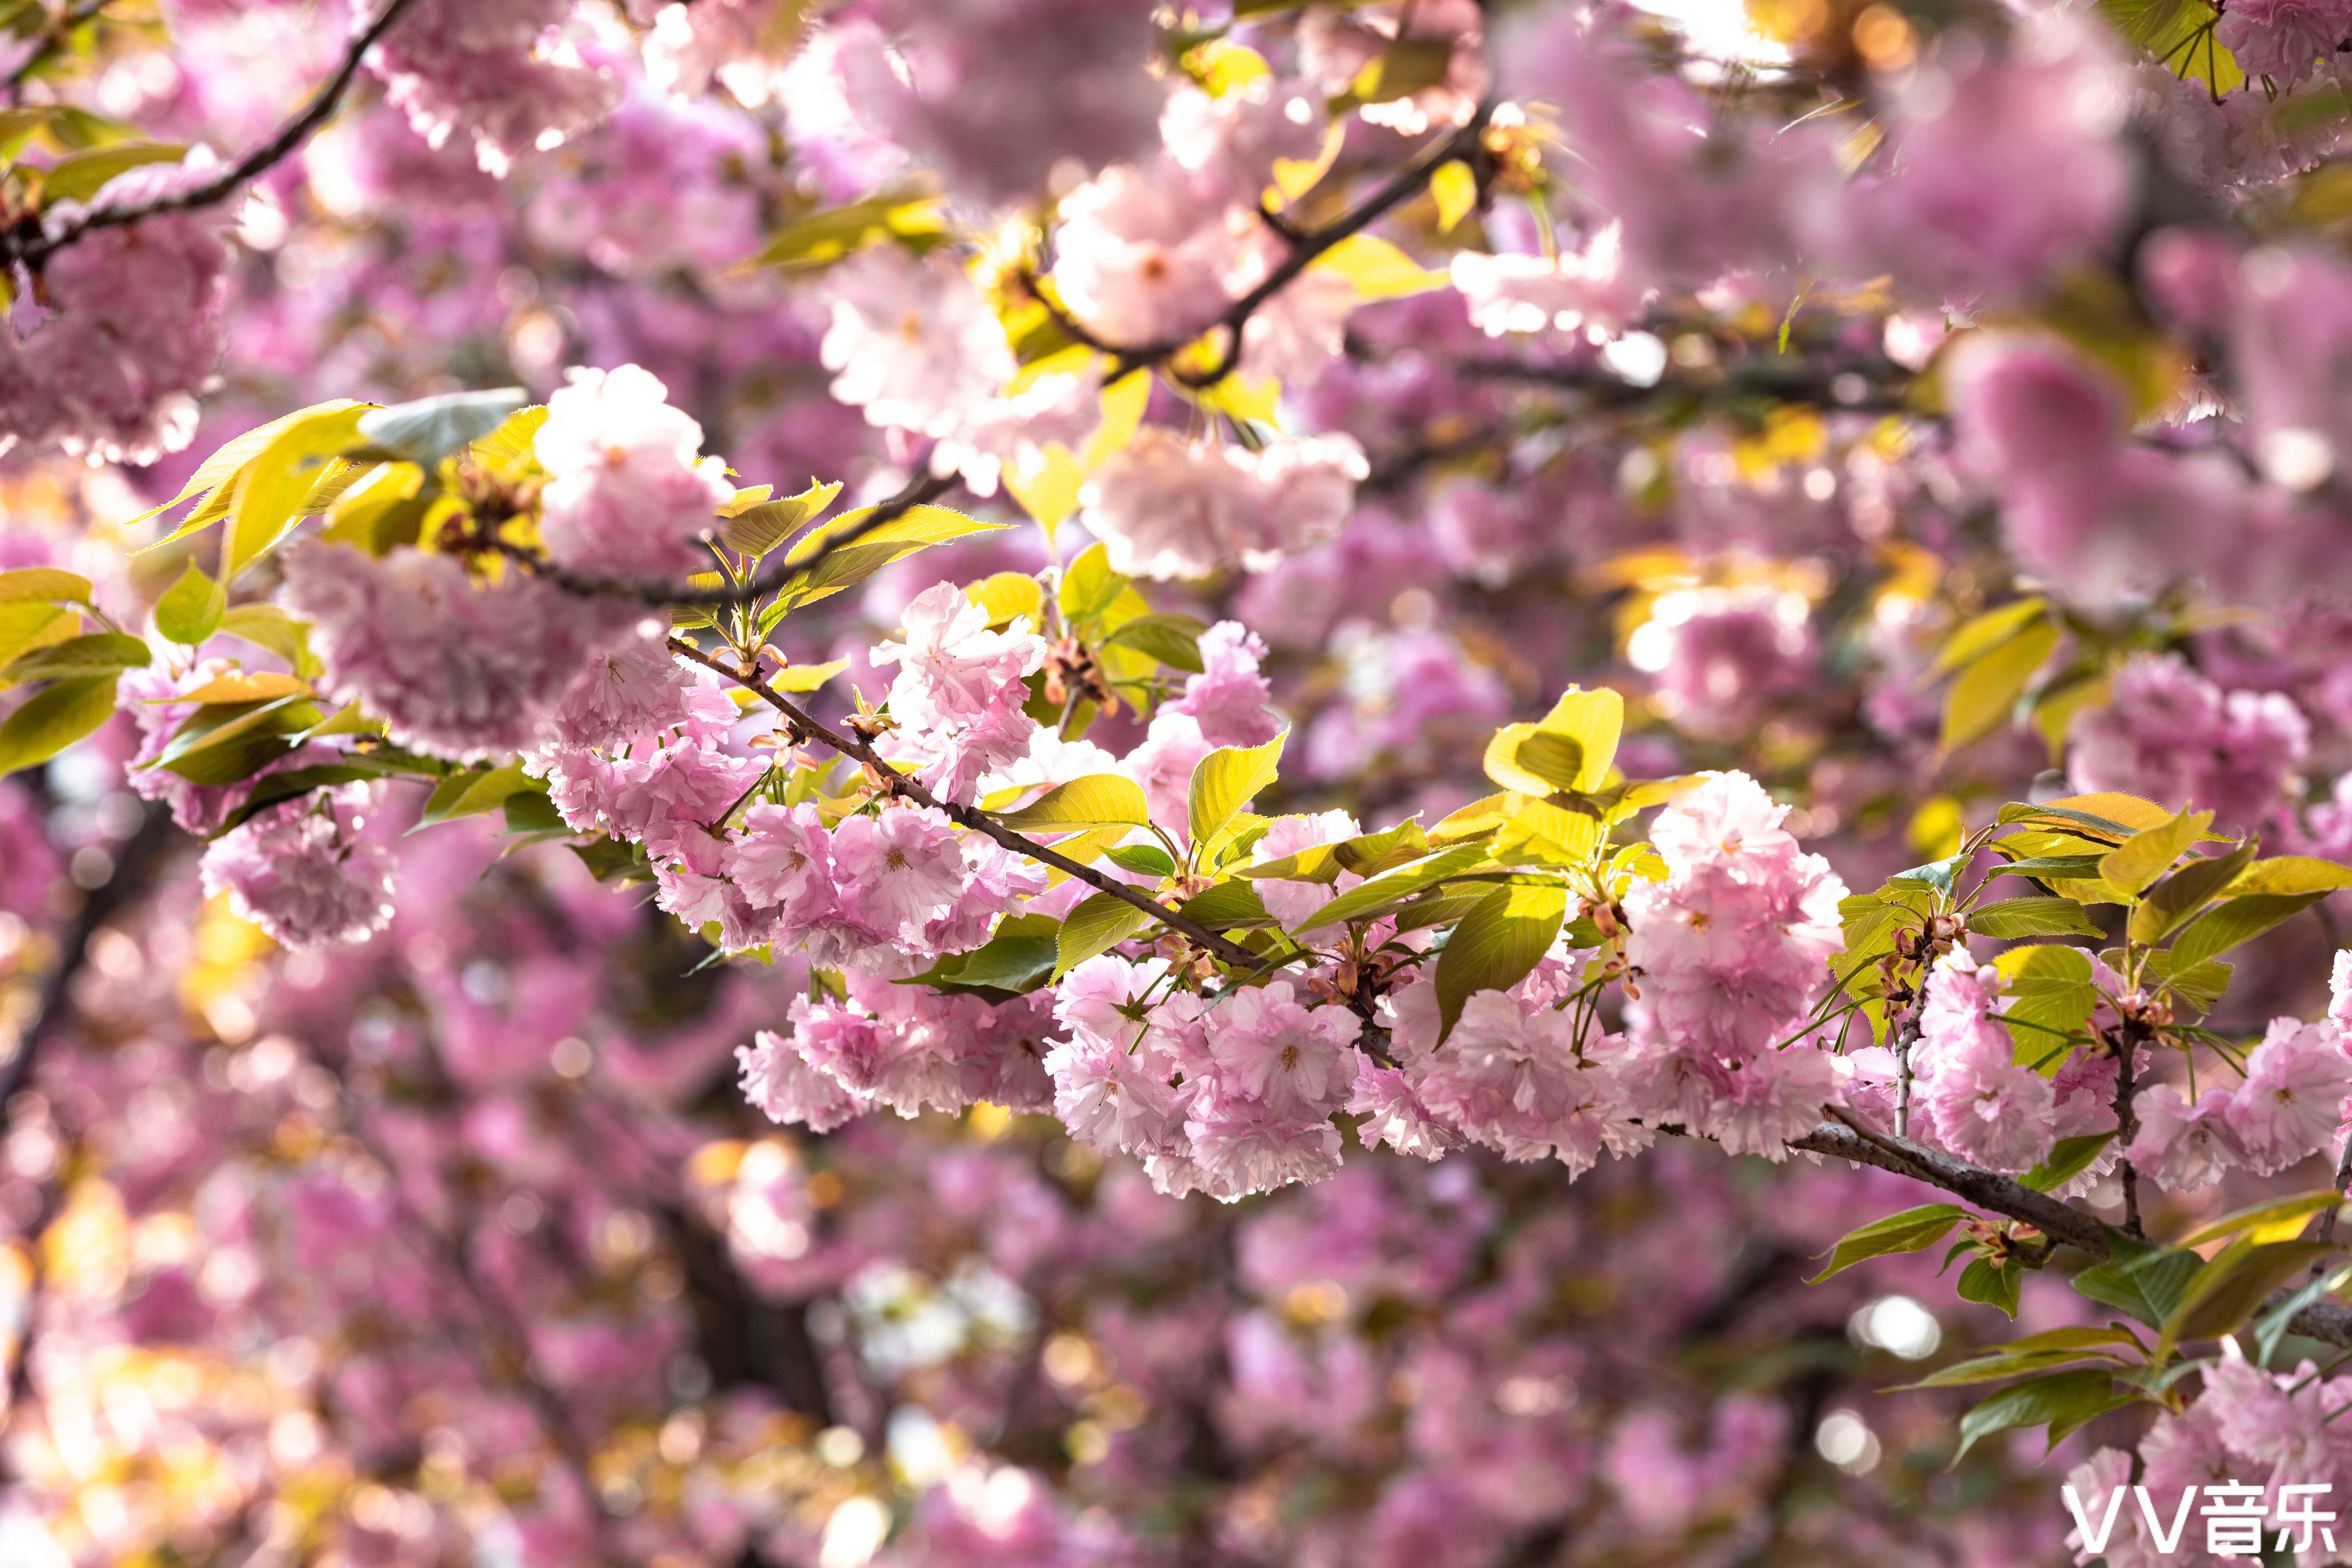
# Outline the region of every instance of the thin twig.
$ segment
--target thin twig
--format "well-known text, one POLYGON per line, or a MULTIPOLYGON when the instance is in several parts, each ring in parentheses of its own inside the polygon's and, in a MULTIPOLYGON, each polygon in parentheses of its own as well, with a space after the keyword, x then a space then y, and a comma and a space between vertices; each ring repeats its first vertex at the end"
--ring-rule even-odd
MULTIPOLYGON (((1227 338, 1218 363, 1208 372, 1179 374, 1175 379, 1194 390, 1223 381, 1238 364, 1244 328, 1251 317, 1325 254, 1360 232, 1425 187, 1435 169, 1454 159, 1478 156, 1492 105, 1486 105, 1467 123, 1391 176, 1366 200, 1327 226, 1307 235, 1288 229, 1289 253, 1257 285, 1233 301, 1220 316, 1195 331, 1142 345, 1120 346, 1097 338, 1031 280, 1031 290, 1060 330, 1076 341, 1114 359, 1104 383, 1109 385, 1138 371, 1157 365, 1208 333, 1223 331, 1227 338)), ((830 535, 816 552, 797 563, 781 561, 741 583, 703 586, 602 576, 571 571, 513 544, 493 546, 556 586, 579 595, 634 598, 650 605, 735 605, 753 601, 919 505, 935 501, 953 488, 954 479, 921 473, 856 526, 830 535)))
POLYGON ((819 742, 869 768, 893 794, 920 805, 935 808, 961 826, 981 833, 1007 849, 1060 871, 1136 909, 1230 964, 1255 966, 1262 956, 1211 931, 1130 887, 1000 824, 984 812, 937 797, 918 780, 894 768, 864 739, 833 731, 787 699, 759 676, 736 670, 687 640, 673 637, 669 644, 672 651, 753 692, 785 717, 801 734, 819 742))
POLYGON ((1453 161, 1479 159, 1494 104, 1482 102, 1471 120, 1391 175, 1370 196, 1328 225, 1304 235, 1291 234, 1289 253, 1258 284, 1233 301, 1217 319, 1189 333, 1114 350, 1115 363, 1105 377, 1107 384, 1160 363, 1209 332, 1223 331, 1227 338, 1218 362, 1208 371, 1180 374, 1174 379, 1195 389, 1214 385, 1231 374, 1239 362, 1245 326, 1255 312, 1305 272, 1316 261, 1423 190, 1437 169, 1453 161))
POLYGON ((498 542, 489 547, 522 564, 534 574, 568 592, 583 596, 632 598, 652 606, 686 605, 713 607, 742 605, 765 596, 795 576, 811 572, 830 556, 855 544, 873 531, 947 494, 957 483, 953 476, 936 476, 924 471, 855 524, 829 534, 818 550, 796 563, 782 555, 762 571, 739 584, 720 583, 710 586, 608 577, 572 571, 519 546, 498 542))
POLYGON ((85 0, 84 4, 74 7, 54 20, 33 51, 6 75, 5 83, 13 97, 31 75, 59 54, 75 31, 101 14, 112 0, 85 0))
POLYGON ((82 210, 74 219, 52 232, 39 226, 9 234, 2 244, 14 259, 35 267, 53 252, 95 230, 130 225, 158 215, 195 210, 219 203, 292 153, 310 135, 332 116, 355 79, 367 52, 383 37, 415 0, 390 0, 374 20, 351 41, 338 67, 306 104, 269 139, 220 174, 200 184, 132 205, 82 210))

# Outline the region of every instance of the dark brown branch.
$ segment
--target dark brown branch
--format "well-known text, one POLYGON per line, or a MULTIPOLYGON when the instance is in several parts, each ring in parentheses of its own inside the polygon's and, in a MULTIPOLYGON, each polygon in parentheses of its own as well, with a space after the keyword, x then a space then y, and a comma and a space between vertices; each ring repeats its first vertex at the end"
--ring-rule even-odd
MULTIPOLYGON (((1831 1120, 1790 1144, 1792 1148, 1841 1158, 1901 1174, 1951 1193, 1981 1208, 2029 1224, 2049 1237, 2104 1262, 2111 1254, 2108 1228, 2094 1216, 2048 1194, 1936 1150, 1871 1129, 1853 1113, 1832 1106, 1831 1120)), ((2321 1301, 2301 1309, 2288 1323, 2292 1333, 2352 1349, 2352 1307, 2321 1301)), ((2265 1301, 2260 1310, 2271 1310, 2289 1299, 2293 1291, 2282 1289, 2265 1301)))
POLYGON ((2144 1237, 2137 1190, 2137 1173, 2128 1155, 2128 1148, 2137 1136, 2137 1127, 2134 1092, 2136 1045, 2126 1033, 2116 1050, 2117 1075, 2113 1107, 2118 1126, 2114 1147, 2122 1154, 2117 1172, 2125 1208, 2125 1231, 2135 1237, 2144 1237))
POLYGON ((167 813, 151 805, 144 811, 138 829, 118 848, 115 870, 105 883, 88 892, 81 908, 59 937, 58 961, 43 981, 40 995, 14 1055, 0 1068, 0 1128, 5 1128, 7 1102, 30 1081, 39 1051, 68 1012, 69 990, 86 963, 91 942, 98 933, 131 899, 145 890, 167 847, 176 838, 167 813))
POLYGON ((573 1471, 600 1552, 611 1531, 612 1516, 595 1483, 591 1447, 561 1394, 535 1372, 529 1327, 477 1269, 462 1241, 444 1231, 410 1201, 397 1163, 367 1125, 364 1105, 353 1091, 343 1064, 315 1049, 307 1054, 333 1081, 342 1124, 353 1140, 384 1173, 386 1190, 395 1216, 407 1228, 425 1261, 444 1272, 471 1304, 484 1331, 510 1367, 516 1384, 564 1464, 573 1471))
POLYGON ((134 224, 150 216, 200 209, 218 204, 291 154, 309 136, 333 115, 355 79, 367 52, 384 37, 415 0, 390 0, 373 21, 350 42, 338 67, 302 109, 287 121, 270 139, 204 184, 131 206, 87 210, 53 234, 42 229, 10 237, 6 247, 14 259, 37 267, 47 256, 95 230, 134 224))
POLYGON ((1003 826, 983 811, 938 798, 918 780, 895 769, 865 739, 835 731, 787 699, 760 677, 734 669, 682 637, 670 638, 672 651, 757 694, 802 733, 868 767, 891 793, 916 804, 939 810, 960 826, 979 832, 1011 851, 1060 871, 1101 892, 1123 901, 1231 965, 1255 967, 1263 962, 1259 955, 1192 921, 1133 888, 1003 826))

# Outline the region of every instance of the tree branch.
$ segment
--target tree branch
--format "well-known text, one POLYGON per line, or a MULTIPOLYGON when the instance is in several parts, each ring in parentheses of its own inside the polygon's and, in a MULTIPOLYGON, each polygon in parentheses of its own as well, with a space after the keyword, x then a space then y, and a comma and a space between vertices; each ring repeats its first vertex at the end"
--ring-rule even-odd
POLYGON ((1178 382, 1195 390, 1214 385, 1232 374, 1239 361, 1244 327, 1256 311, 1303 274, 1314 262, 1423 190, 1437 169, 1455 160, 1475 161, 1483 156, 1484 136, 1495 106, 1492 101, 1480 104, 1471 120, 1390 176, 1372 195, 1330 224, 1304 235, 1281 224, 1270 224, 1290 242, 1289 253, 1258 284, 1234 300, 1213 321, 1190 333, 1123 348, 1097 344, 1104 352, 1115 354, 1115 363, 1105 377, 1106 385, 1161 362, 1208 333, 1223 330, 1227 339, 1218 362, 1208 371, 1177 375, 1178 382))
MULTIPOLYGON (((1838 1157, 1906 1176, 1954 1194, 1978 1206, 2031 1225, 2053 1240, 2074 1247, 2102 1262, 2111 1255, 2108 1228, 2093 1215, 2005 1176, 1913 1142, 1879 1132, 1843 1108, 1832 1106, 1828 1113, 1833 1118, 1790 1144, 1792 1148, 1838 1157)), ((2352 1348, 2352 1307, 2322 1301, 2301 1309, 2289 1322, 2290 1332, 2342 1347, 2352 1348)), ((2257 1312, 2271 1310, 2289 1299, 2294 1291, 2282 1288, 2264 1301, 2257 1312)))
POLYGON ((782 558, 741 584, 709 586, 607 577, 572 571, 520 546, 496 542, 490 547, 558 587, 583 596, 632 598, 650 605, 729 606, 748 603, 772 593, 793 577, 811 571, 831 555, 852 545, 873 531, 947 494, 958 482, 953 476, 934 476, 924 471, 853 527, 839 530, 826 538, 821 548, 804 560, 791 563, 782 558))
POLYGON ((131 206, 88 209, 53 233, 43 228, 8 237, 5 246, 12 258, 35 267, 55 251, 96 230, 130 225, 153 216, 194 210, 215 205, 291 154, 310 135, 332 116, 355 79, 367 52, 384 37, 415 0, 390 0, 374 20, 351 40, 338 67, 306 104, 268 141, 204 184, 131 206))
POLYGON ((76 29, 98 17, 112 0, 85 0, 55 18, 31 53, 6 74, 5 82, 13 96, 34 73, 61 53, 76 29))
POLYGON ((147 889, 150 875, 175 837, 168 814, 152 805, 145 808, 138 829, 118 849, 114 871, 106 882, 88 892, 81 908, 60 936, 58 963, 44 980, 39 998, 13 1056, 0 1067, 0 1130, 6 1126, 6 1105, 31 1079, 39 1051, 68 1011, 69 989, 87 960, 91 941, 131 900, 147 889))
MULTIPOLYGON (((1423 189, 1436 169, 1455 159, 1478 157, 1493 105, 1482 105, 1471 121, 1395 174, 1360 204, 1326 227, 1306 234, 1275 224, 1290 244, 1289 254, 1255 287, 1233 301, 1217 319, 1189 333, 1142 345, 1120 346, 1097 338, 1030 279, 1030 290, 1061 331, 1076 342, 1115 360, 1104 379, 1107 385, 1162 362, 1208 333, 1223 331, 1227 338, 1218 363, 1209 371, 1180 374, 1175 379, 1194 390, 1213 385, 1227 377, 1238 364, 1244 330, 1255 312, 1302 275, 1312 263, 1423 189)), ((650 605, 735 605, 759 599, 874 530, 947 494, 956 480, 921 472, 856 528, 835 533, 807 560, 787 564, 782 560, 740 584, 694 585, 607 577, 571 571, 520 547, 502 543, 492 546, 563 590, 582 595, 630 598, 650 605)))
POLYGON ((897 770, 864 739, 838 733, 774 690, 764 679, 732 669, 686 639, 672 637, 670 650, 755 693, 787 719, 798 731, 870 768, 894 795, 941 812, 958 825, 983 834, 1007 849, 1063 872, 1098 891, 1123 901, 1230 964, 1255 967, 1263 962, 1261 956, 1192 921, 1133 888, 1003 826, 984 812, 937 797, 921 782, 897 770))

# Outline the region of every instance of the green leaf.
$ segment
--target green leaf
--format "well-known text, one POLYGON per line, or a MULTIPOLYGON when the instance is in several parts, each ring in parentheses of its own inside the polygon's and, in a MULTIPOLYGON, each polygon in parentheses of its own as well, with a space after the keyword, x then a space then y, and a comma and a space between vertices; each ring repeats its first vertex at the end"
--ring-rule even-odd
POLYGON ((2213 31, 2221 14, 2202 0, 2097 0, 2097 10, 2129 41, 2168 63, 2177 76, 2205 81, 2216 98, 2242 87, 2247 78, 2230 50, 2218 43, 2213 31))
POLYGON ((1110 568, 1106 548, 1097 542, 1080 553, 1062 574, 1056 599, 1065 619, 1073 624, 1089 619, 1110 606, 1130 584, 1131 580, 1110 568))
POLYGON ((359 424, 369 409, 353 405, 299 417, 282 427, 237 476, 229 507, 226 533, 223 542, 220 581, 225 584, 280 542, 300 514, 321 462, 357 442, 359 424))
POLYGON ((1106 952, 1142 928, 1150 917, 1112 894, 1097 892, 1080 902, 1070 912, 1056 935, 1056 959, 1051 978, 1057 980, 1075 966, 1106 952))
POLYGON ((1122 825, 1149 826, 1148 802, 1141 788, 1125 776, 1107 773, 1085 776, 1053 787, 1028 806, 999 816, 1003 825, 1017 829, 1097 826, 1122 825))
POLYGON ((1903 1390, 1968 1385, 2003 1379, 2073 1362, 2093 1359, 2120 1360, 2110 1347, 2138 1344, 2135 1337, 2119 1327, 2069 1326, 2030 1335, 1992 1347, 1988 1352, 1958 1362, 1916 1382, 1898 1386, 1903 1390))
POLYGON ((78 612, 39 601, 0 602, 0 668, 29 650, 64 641, 76 634, 83 620, 78 612))
POLYGON ((2091 855, 2024 857, 1990 871, 1987 879, 2007 875, 2031 876, 2042 879, 2097 879, 2100 876, 2100 856, 2091 855))
POLYGON ((1060 925, 1049 917, 1032 913, 1004 918, 986 945, 968 952, 944 956, 928 972, 898 983, 903 984, 919 984, 952 994, 977 994, 998 1000, 1034 991, 1053 972, 1056 960, 1060 925))
POLYGON ((1177 869, 1175 861, 1159 846, 1150 843, 1114 847, 1105 851, 1103 858, 1122 868, 1135 874, 1159 878, 1173 877, 1177 869))
POLYGON ((1429 841, 1417 820, 1409 819, 1394 827, 1342 841, 1333 847, 1340 869, 1369 878, 1419 858, 1429 852, 1429 841))
POLYGON ((54 568, 36 567, 0 572, 0 604, 38 602, 88 605, 91 602, 92 585, 88 577, 54 568))
POLYGON ((307 728, 320 718, 317 709, 299 693, 265 700, 205 706, 181 725, 153 763, 199 784, 226 784, 245 779, 291 750, 285 732, 307 728))
POLYGON ((520 763, 509 763, 493 769, 456 773, 444 779, 431 794, 413 832, 459 818, 502 808, 510 797, 523 793, 544 791, 544 784, 524 773, 520 763))
POLYGON ((131 142, 77 153, 63 158, 45 171, 42 187, 44 203, 66 201, 86 202, 115 177, 132 169, 158 163, 177 163, 188 153, 185 143, 131 142))
POLYGON ((754 264, 811 268, 824 267, 872 243, 890 238, 919 238, 943 233, 946 220, 940 198, 912 188, 883 192, 854 203, 810 213, 777 230, 753 259, 754 264))
POLYGON ((2129 893, 2139 894, 2167 870, 2178 858, 2203 837, 2212 819, 2212 812, 2190 812, 2185 808, 2164 824, 2137 833, 2101 858, 2102 879, 2129 893))
POLYGON ((1582 757, 1581 768, 1570 787, 1581 793, 1599 789, 1612 765, 1623 727, 1624 700, 1616 690, 1604 688, 1589 690, 1571 687, 1558 700, 1538 727, 1545 731, 1565 735, 1576 742, 1582 757))
POLYGON ((1542 797, 1555 791, 1589 792, 1599 788, 1612 765, 1622 727, 1623 707, 1622 696, 1611 689, 1586 690, 1571 688, 1558 700, 1550 712, 1537 724, 1517 723, 1501 727, 1490 739, 1483 763, 1489 777, 1507 789, 1542 797))
POLYGON ((2032 626, 1969 665, 1953 682, 1945 700, 1939 747, 1950 752, 1983 735, 2009 719, 2032 677, 2057 645, 2060 634, 2056 626, 2044 622, 2032 626))
POLYGON ((2116 1134, 2114 1130, 2060 1139, 2053 1144, 2050 1157, 2019 1178, 2021 1184, 2038 1192, 2050 1192, 2066 1184, 2087 1169, 2116 1134))
POLYGON ((758 557, 772 551, 831 506, 843 487, 838 483, 817 484, 793 497, 766 500, 729 516, 720 530, 720 540, 730 549, 746 555, 758 557))
POLYGON ((1227 879, 1215 884, 1180 904, 1178 911, 1196 923, 1216 930, 1275 927, 1276 923, 1265 909, 1258 893, 1249 883, 1227 879))
POLYGON ((2164 1322, 2158 1357, 2176 1343, 2220 1337, 2234 1331, 2277 1289, 2314 1261, 2336 1250, 2331 1242, 2294 1240, 2262 1243, 2242 1237, 2224 1248, 2199 1272, 2164 1322))
POLYGON ((521 465, 524 459, 535 454, 535 437, 547 421, 548 410, 544 405, 535 405, 518 410, 489 434, 472 443, 469 456, 483 468, 496 473, 511 472, 521 465))
POLYGON ((614 839, 600 837, 584 844, 570 846, 598 882, 618 885, 657 879, 644 844, 628 845, 614 839))
POLYGON ((2307 1307, 2335 1293, 2352 1277, 2352 1266, 2326 1272, 2312 1279, 2257 1320, 2255 1329, 2256 1352, 2253 1358, 2257 1365, 2268 1366, 2294 1317, 2307 1307))
POLYGON ((1254 797, 1275 782, 1287 731, 1260 745, 1247 748, 1218 748, 1202 758, 1192 772, 1189 794, 1189 816, 1192 843, 1205 846, 1254 797))
POLYGON ((220 632, 238 638, 282 658, 297 673, 314 674, 318 668, 308 648, 308 626, 273 605, 234 605, 224 615, 220 632))
POLYGON ((2074 1289, 2087 1298, 2118 1309, 2153 1327, 2162 1327, 2205 1262, 2195 1252, 2138 1242, 2110 1231, 2111 1258, 2076 1274, 2070 1282, 2074 1289))
POLYGON ((1952 1461, 1954 1467, 1984 1436, 1995 1431, 2062 1421, 2080 1422, 2128 1401, 2115 1394, 2112 1373, 2101 1369, 2081 1369, 2041 1376, 1995 1394, 1966 1413, 1960 1420, 1960 1443, 1952 1461))
POLYGON ((2295 895, 2256 895, 2234 898, 2197 919, 2181 931, 2170 949, 2173 971, 2184 973, 2209 960, 2287 921, 2326 895, 2319 892, 2295 895))
POLYGON ((226 609, 226 590, 207 575, 194 561, 189 561, 179 579, 158 598, 154 611, 156 630, 173 642, 191 647, 201 645, 219 629, 226 609))
POLYGON ((2130 916, 2126 931, 2130 941, 2152 946, 2198 910, 2234 879, 2255 855, 2257 845, 2250 839, 2221 857, 2194 859, 2152 887, 2130 916))
POLYGON ((1894 873, 1888 879, 1887 888, 1932 888, 1948 894, 1952 892, 1957 877, 1968 857, 1959 853, 1944 858, 1894 873))
POLYGON ((1169 667, 1197 674, 1204 668, 1197 643, 1206 625, 1192 616, 1153 612, 1123 623, 1103 639, 1103 647, 1129 647, 1169 667))
POLYGON ((1338 896, 1295 930, 1298 935, 1348 921, 1377 918, 1429 887, 1475 868, 1490 864, 1483 844, 1459 844, 1425 858, 1371 878, 1338 896))
POLYGON ((2285 856, 2258 861, 2249 868, 2228 889, 2232 896, 2257 894, 2284 896, 2326 892, 2352 886, 2352 868, 2316 857, 2285 856))
POLYGON ((780 585, 778 593, 796 605, 814 602, 856 584, 884 567, 924 549, 975 534, 1002 531, 1011 525, 974 519, 943 507, 923 504, 891 521, 866 528, 866 522, 878 509, 862 507, 804 533, 784 554, 786 566, 803 566, 780 585), (854 533, 856 541, 828 552, 826 542, 854 533))
POLYGON ((1507 990, 1532 971, 1558 936, 1565 916, 1566 888, 1549 884, 1520 884, 1500 887, 1473 907, 1452 931, 1439 955, 1434 979, 1441 1022, 1440 1041, 1449 1036, 1470 995, 1483 990, 1507 990))
POLYGON ((1970 1260, 1957 1282, 1956 1292, 1962 1300, 1992 1306, 2013 1320, 2019 1305, 2022 1267, 2012 1259, 1997 1268, 1982 1257, 1970 1260))
POLYGON ((489 390, 450 393, 367 411, 355 423, 357 436, 385 454, 430 467, 460 448, 494 434, 530 400, 520 386, 489 390))
POLYGON ((992 574, 989 577, 966 586, 965 594, 989 615, 991 626, 1003 626, 1019 618, 1026 617, 1034 626, 1041 623, 1045 594, 1042 585, 1029 574, 1008 570, 992 574))
POLYGON ((1969 931, 1998 941, 2041 935, 2104 935, 2103 930, 2089 921, 2073 900, 2051 896, 2036 896, 2004 900, 1980 906, 1968 914, 1969 931))
POLYGON ((352 399, 335 399, 290 413, 236 437, 209 456, 172 499, 124 524, 125 528, 142 522, 198 497, 205 498, 180 525, 145 549, 155 549, 201 530, 226 516, 231 482, 279 434, 289 426, 317 415, 358 406, 352 399))
POLYGON ((1940 1204, 1919 1206, 1868 1223, 1843 1236, 1831 1251, 1827 1267, 1805 1283, 1818 1283, 1858 1263, 1880 1256, 1920 1251, 1934 1244, 1968 1215, 1967 1211, 1954 1205, 1940 1204))
POLYGON ((1939 650, 1928 672, 1930 678, 1939 676, 1969 663, 1990 651, 2042 614, 2048 602, 2040 596, 2016 601, 1979 614, 1958 627, 1939 650))
POLYGON ((1582 770, 1582 752, 1577 742, 1567 736, 1544 731, 1535 724, 1522 722, 1500 726, 1490 738, 1482 759, 1486 775, 1507 789, 1540 798, 1557 790, 1570 790, 1582 770))
POLYGON ((1451 39, 1405 37, 1391 42, 1358 77, 1350 88, 1350 96, 1362 104, 1379 103, 1407 97, 1444 82, 1452 67, 1454 48, 1451 39))
POLYGON ((141 639, 121 633, 105 632, 77 637, 32 650, 13 660, 0 675, 9 681, 23 682, 48 679, 102 677, 110 679, 126 668, 143 668, 152 659, 150 650, 141 639))
POLYGON ((2235 1211, 2202 1226, 2180 1241, 2179 1246, 2193 1247, 2225 1237, 2253 1231, 2255 1240, 2284 1239, 2260 1234, 2282 1226, 2296 1227, 2310 1216, 2342 1204, 2345 1200, 2336 1189, 2329 1188, 2261 1204, 2235 1211))
POLYGON ((817 689, 847 668, 849 661, 845 658, 817 664, 789 664, 768 678, 769 686, 782 693, 804 693, 817 689))
POLYGON ((101 727, 115 711, 115 674, 62 679, 35 693, 0 722, 0 775, 46 762, 101 727))

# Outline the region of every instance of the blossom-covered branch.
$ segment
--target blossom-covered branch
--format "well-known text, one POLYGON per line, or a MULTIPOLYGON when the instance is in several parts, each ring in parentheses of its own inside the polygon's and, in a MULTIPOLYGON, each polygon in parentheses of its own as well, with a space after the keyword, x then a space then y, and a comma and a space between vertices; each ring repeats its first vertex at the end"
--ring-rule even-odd
POLYGON ((197 211, 227 200, 289 157, 335 114, 369 54, 417 0, 385 0, 380 11, 351 38, 333 71, 271 136, 222 170, 129 200, 84 205, 60 223, 21 226, 0 235, 0 252, 13 262, 37 268, 57 252, 94 232, 133 225, 160 216, 197 211))

